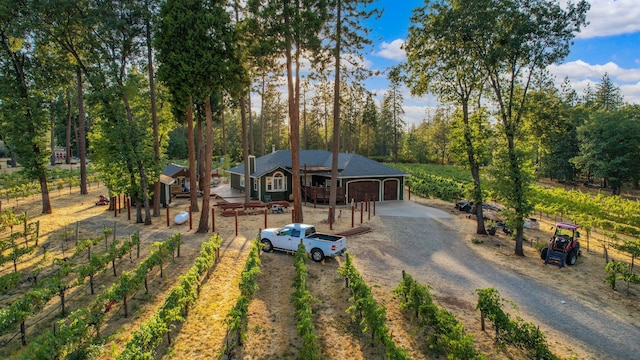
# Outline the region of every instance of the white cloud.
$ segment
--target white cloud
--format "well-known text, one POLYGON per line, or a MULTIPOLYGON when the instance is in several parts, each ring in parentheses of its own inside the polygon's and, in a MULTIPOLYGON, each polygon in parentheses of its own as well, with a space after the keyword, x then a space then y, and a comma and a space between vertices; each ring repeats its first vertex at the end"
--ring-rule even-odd
POLYGON ((591 7, 587 14, 587 21, 590 23, 576 36, 579 38, 587 38, 632 33, 640 31, 640 2, 637 0, 589 0, 591 7))
POLYGON ((404 40, 400 39, 395 39, 391 43, 383 42, 380 46, 381 50, 375 54, 388 59, 402 61, 406 59, 406 53, 403 48, 404 40))
POLYGON ((580 60, 579 60, 558 65, 551 65, 548 69, 557 76, 563 78, 566 76, 570 78, 583 78, 600 79, 605 73, 623 83, 640 81, 640 68, 625 69, 620 67, 615 62, 609 62, 603 65, 597 64, 593 65, 580 60))
POLYGON ((620 86, 621 92, 624 96, 625 100, 626 101, 631 103, 640 104, 640 82, 638 82, 638 83, 620 86))
POLYGON ((553 65, 548 67, 549 72, 556 76, 556 83, 558 88, 566 76, 569 80, 574 88, 581 96, 588 84, 593 89, 600 81, 606 73, 618 88, 626 101, 632 103, 640 103, 640 68, 634 68, 628 69, 622 68, 615 63, 611 62, 604 64, 590 64, 582 60, 579 60, 559 65, 553 65))

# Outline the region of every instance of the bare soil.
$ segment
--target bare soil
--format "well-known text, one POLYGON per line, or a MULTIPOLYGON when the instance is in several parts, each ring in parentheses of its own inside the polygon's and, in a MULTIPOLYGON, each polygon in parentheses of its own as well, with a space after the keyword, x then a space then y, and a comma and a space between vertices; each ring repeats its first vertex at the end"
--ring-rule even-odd
MULTIPOLYGON (((114 213, 94 204, 99 194, 107 192, 101 185, 92 184, 87 195, 78 195, 78 189, 51 192, 54 215, 42 215, 39 196, 18 200, 2 201, 2 208, 12 207, 17 212, 27 212, 31 219, 40 221, 41 244, 46 244, 54 257, 65 257, 74 245, 73 233, 78 222, 79 239, 97 237, 105 227, 116 227, 117 237, 127 236, 138 229, 142 235, 141 258, 123 259, 118 265, 118 272, 134 268, 148 253, 151 244, 179 231, 183 235, 182 255, 164 269, 164 278, 154 277, 149 294, 138 292, 130 305, 130 315, 125 319, 122 304, 117 304, 101 334, 106 340, 96 356, 101 359, 113 359, 120 353, 134 330, 161 305, 167 292, 190 266, 199 251, 199 245, 212 234, 196 234, 198 214, 194 214, 193 229, 187 224, 167 226, 164 213, 147 227, 128 219, 126 209, 114 217, 114 213)), ((263 215, 240 216, 236 237, 234 218, 216 217, 216 230, 224 239, 220 260, 202 290, 201 295, 184 323, 172 331, 172 343, 163 345, 164 358, 212 359, 219 354, 224 345, 226 332, 225 317, 237 299, 239 277, 247 255, 250 241, 264 224, 263 215)), ((458 240, 472 244, 478 255, 506 269, 556 288, 571 287, 579 297, 590 300, 594 306, 605 306, 620 317, 638 318, 640 308, 635 291, 612 291, 604 281, 604 260, 596 248, 584 253, 572 269, 570 275, 557 282, 560 269, 544 265, 533 247, 525 247, 526 257, 513 256, 513 241, 502 233, 496 236, 478 236, 473 234, 474 222, 461 213, 453 213, 459 225, 458 240)), ((251 359, 288 359, 297 357, 302 342, 297 334, 290 298, 293 273, 293 256, 281 253, 269 253, 262 256, 262 273, 259 277, 259 289, 249 307, 248 337, 243 347, 237 349, 236 358, 251 359)), ((369 337, 346 311, 349 306, 349 294, 337 272, 342 258, 308 264, 310 290, 316 300, 313 304, 315 323, 324 357, 330 359, 369 359, 381 357, 381 349, 372 345, 369 337)), ((432 358, 415 323, 400 308, 390 292, 400 279, 360 270, 369 283, 378 302, 386 307, 390 331, 394 339, 415 359, 432 358)), ((433 289, 436 301, 456 315, 474 337, 480 350, 490 358, 518 359, 525 357, 517 352, 494 348, 492 333, 479 331, 479 316, 473 303, 446 295, 446 289, 433 289)), ((332 231, 326 221, 327 208, 306 206, 304 210, 305 222, 314 223, 320 232, 335 232, 351 228, 350 209, 343 208, 332 231)), ((49 328, 56 317, 59 300, 54 297, 45 313, 50 315, 28 320, 28 339, 49 328)), ((70 295, 69 306, 72 310, 90 302, 93 298, 84 287, 70 295)), ((562 357, 593 358, 586 350, 578 347, 566 348, 550 340, 552 346, 557 345, 562 357)), ((18 337, 0 349, 0 358, 19 358, 21 346, 18 337)), ((533 240, 546 241, 551 223, 541 218, 541 231, 527 230, 526 237, 533 240)), ((268 224, 271 228, 291 221, 290 211, 283 214, 269 214, 268 224)), ((379 217, 363 215, 364 222, 374 233, 385 231, 379 217)), ((417 202, 451 212, 452 204, 436 200, 418 199, 417 202)), ((0 305, 5 307, 29 287, 24 285, 14 293, 0 297, 0 305)), ((98 279, 100 292, 114 280, 110 268, 98 279)), ((174 214, 188 208, 188 198, 173 202, 170 212, 174 214)), ((27 272, 37 257, 21 264, 17 270, 27 272)), ((367 241, 367 235, 355 236, 350 246, 357 246, 358 241, 367 241)), ((357 258, 356 266, 368 262, 365 254, 357 258)), ((11 270, 6 263, 0 270, 2 275, 11 270)), ((10 339, 8 335, 0 338, 0 344, 10 339)), ((359 224, 358 212, 354 223, 359 224)), ((388 269, 396 273, 402 269, 388 269)))

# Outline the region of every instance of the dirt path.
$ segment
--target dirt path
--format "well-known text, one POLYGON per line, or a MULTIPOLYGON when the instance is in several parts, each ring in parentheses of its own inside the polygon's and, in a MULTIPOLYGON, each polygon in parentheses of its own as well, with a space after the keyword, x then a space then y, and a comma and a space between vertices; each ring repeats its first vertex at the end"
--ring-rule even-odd
POLYGON ((291 287, 294 274, 293 256, 281 253, 272 253, 261 256, 261 273, 257 279, 259 286, 249 306, 248 315, 248 336, 246 342, 237 355, 237 359, 283 359, 296 358, 301 344, 301 340, 298 335, 295 323, 294 310, 290 302, 291 287))
MULTIPOLYGON (((220 251, 220 260, 211 268, 211 274, 205 284, 201 287, 199 299, 190 310, 185 322, 177 329, 178 335, 174 340, 174 344, 163 358, 168 359, 211 359, 216 357, 222 349, 227 329, 225 322, 226 317, 239 295, 238 281, 249 251, 237 250, 227 244, 220 251)), ((245 242, 245 238, 235 238, 233 242, 245 242)))
MULTIPOLYGON (((539 324, 548 337, 552 351, 564 357, 575 355, 581 359, 633 359, 640 351, 640 328, 632 321, 620 317, 613 312, 594 305, 581 296, 576 296, 571 287, 580 285, 573 283, 563 289, 556 289, 530 276, 525 263, 520 263, 521 268, 513 270, 498 263, 505 255, 494 248, 478 250, 464 234, 473 234, 474 222, 443 211, 406 202, 380 204, 379 215, 372 225, 374 230, 370 236, 351 239, 351 252, 356 255, 355 263, 357 268, 369 278, 373 278, 382 289, 389 289, 396 285, 400 278, 400 270, 406 270, 419 281, 432 287, 439 301, 452 310, 473 333, 479 328, 478 314, 467 310, 475 308, 477 298, 473 291, 478 288, 496 287, 502 296, 515 302, 525 320, 539 324)), ((580 265, 569 268, 544 267, 544 271, 553 272, 561 277, 571 277, 571 273, 581 271, 580 265)), ((528 261, 536 259, 534 253, 528 257, 528 261)), ((506 255, 513 250, 504 250, 506 255)))
POLYGON ((363 334, 359 324, 351 320, 351 315, 346 312, 351 303, 349 302, 350 292, 345 286, 344 280, 337 272, 342 259, 326 259, 324 263, 307 262, 307 268, 309 273, 308 282, 308 288, 313 297, 318 300, 313 305, 314 322, 319 339, 320 348, 323 358, 330 359, 368 359, 380 357, 379 349, 371 345, 369 334, 363 334))

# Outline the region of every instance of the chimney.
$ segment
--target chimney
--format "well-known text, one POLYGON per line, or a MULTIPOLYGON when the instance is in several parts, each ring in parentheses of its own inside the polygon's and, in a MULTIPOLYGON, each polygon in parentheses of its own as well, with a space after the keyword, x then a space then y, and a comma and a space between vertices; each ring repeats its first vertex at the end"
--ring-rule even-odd
POLYGON ((275 151, 275 144, 272 144, 272 153, 275 153, 276 149, 275 151))
POLYGON ((252 174, 256 171, 256 159, 254 155, 250 155, 248 156, 249 168, 249 173, 252 174))

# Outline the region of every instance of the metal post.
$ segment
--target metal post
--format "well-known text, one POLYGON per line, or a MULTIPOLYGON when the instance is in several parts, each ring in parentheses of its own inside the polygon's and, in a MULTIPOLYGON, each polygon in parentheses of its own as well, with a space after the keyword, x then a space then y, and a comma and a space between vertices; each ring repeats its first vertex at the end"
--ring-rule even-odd
POLYGON ((354 225, 354 216, 355 208, 353 204, 352 203, 351 210, 351 226, 353 229, 354 225))
POLYGON ((216 209, 212 208, 212 232, 215 232, 215 210, 216 209))
POLYGON ((238 234, 238 210, 236 209, 234 209, 235 217, 235 235, 237 238, 238 234))

